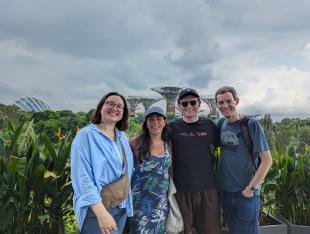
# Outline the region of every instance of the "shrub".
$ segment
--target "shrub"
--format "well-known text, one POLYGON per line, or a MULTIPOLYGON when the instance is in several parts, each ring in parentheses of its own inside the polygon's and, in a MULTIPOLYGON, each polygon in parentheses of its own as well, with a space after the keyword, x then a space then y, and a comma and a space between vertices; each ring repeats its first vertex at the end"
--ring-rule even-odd
POLYGON ((72 190, 70 178, 70 167, 68 159, 70 150, 70 144, 68 136, 54 145, 44 134, 37 135, 34 131, 32 121, 26 122, 15 128, 9 123, 7 131, 1 133, 0 144, 0 232, 7 233, 64 233, 64 223, 63 218, 72 212, 72 190))
POLYGON ((288 146, 284 152, 278 144, 272 151, 273 161, 273 165, 266 178, 266 182, 263 187, 262 193, 263 207, 263 212, 268 213, 275 214, 279 213, 288 219, 291 223, 296 224, 310 225, 310 147, 307 145, 305 153, 296 153, 297 147, 293 146, 288 146))

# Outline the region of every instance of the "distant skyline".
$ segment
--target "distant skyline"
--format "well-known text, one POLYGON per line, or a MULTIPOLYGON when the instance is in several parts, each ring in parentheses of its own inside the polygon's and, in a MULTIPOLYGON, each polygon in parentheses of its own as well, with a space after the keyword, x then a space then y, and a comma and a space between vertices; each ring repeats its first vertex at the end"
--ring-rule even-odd
POLYGON ((286 117, 310 118, 310 27, 310 0, 272 0, 268 1, 256 0, 164 0, 152 1, 122 0, 109 1, 105 0, 81 1, 83 0, 53 1, 8 1, 0 0, 0 104, 12 104, 21 96, 34 96, 46 102, 53 110, 70 109, 74 111, 87 111, 96 106, 100 98, 107 92, 115 90, 125 95, 160 96, 149 89, 158 86, 175 86, 195 88, 200 94, 213 95, 217 88, 224 85, 235 86, 240 97, 239 111, 245 114, 270 113, 272 118, 277 121, 286 117))

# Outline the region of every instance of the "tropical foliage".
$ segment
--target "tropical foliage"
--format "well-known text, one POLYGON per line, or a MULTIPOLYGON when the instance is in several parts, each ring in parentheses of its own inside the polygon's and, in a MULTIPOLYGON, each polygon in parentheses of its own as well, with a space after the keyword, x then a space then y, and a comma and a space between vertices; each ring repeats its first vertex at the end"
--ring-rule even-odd
POLYGON ((30 120, 31 114, 25 112, 20 109, 16 106, 12 105, 13 106, 7 106, 0 103, 0 129, 1 129, 5 128, 6 122, 9 118, 13 124, 17 124, 24 120, 30 120))
POLYGON ((51 111, 39 112, 33 113, 34 124, 34 128, 37 133, 44 132, 53 142, 57 142, 58 138, 55 134, 56 130, 59 129, 65 134, 69 133, 75 134, 79 128, 84 126, 89 123, 90 119, 89 118, 89 114, 82 112, 74 113, 70 110, 65 110, 61 111, 51 111))
POLYGON ((33 127, 33 121, 23 123, 16 128, 9 122, 7 132, 1 132, 0 141, 0 233, 64 233, 64 219, 73 212, 71 206, 72 194, 72 190, 69 171, 70 167, 68 159, 70 148, 70 140, 68 136, 54 145, 45 134, 36 134, 33 127))
POLYGON ((285 151, 288 146, 293 145, 296 149, 296 151, 300 153, 304 153, 307 145, 310 145, 310 119, 306 119, 302 120, 298 118, 288 119, 287 117, 279 122, 273 123, 271 116, 267 114, 260 120, 265 132, 270 148, 280 147, 282 151, 285 151))
MULTIPOLYGON (((72 190, 70 178, 70 166, 69 155, 71 140, 78 130, 89 123, 93 111, 76 113, 69 111, 51 111, 35 113, 25 113, 13 106, 5 106, 0 104, 0 233, 64 233, 65 228, 69 231, 76 231, 76 223, 72 208, 72 190)), ((274 163, 271 170, 268 174, 262 189, 262 217, 267 214, 275 214, 280 213, 293 223, 297 224, 310 225, 310 119, 284 119, 280 122, 274 124, 269 115, 265 115, 260 121, 265 131, 272 153, 274 163)), ((143 120, 142 116, 129 118, 129 128, 126 133, 130 139, 140 131, 143 120)))
POLYGON ((129 127, 127 131, 126 132, 127 135, 129 139, 130 139, 136 135, 139 134, 143 120, 144 119, 138 118, 130 118, 129 121, 129 127))
POLYGON ((65 134, 69 133, 76 134, 77 130, 81 128, 89 123, 93 112, 93 109, 87 112, 82 112, 74 113, 70 110, 55 111, 33 112, 25 112, 15 106, 6 106, 0 103, 0 130, 6 128, 6 123, 9 119, 13 125, 17 125, 24 121, 33 119, 33 127, 36 133, 44 132, 47 137, 55 143, 59 140, 55 134, 57 129, 61 129, 62 133, 65 134))
POLYGON ((262 212, 266 214, 270 213, 275 215, 280 214, 288 219, 292 223, 297 224, 310 225, 310 146, 306 147, 305 153, 298 153, 296 147, 292 146, 287 147, 284 151, 278 146, 272 150, 273 162, 273 166, 267 176, 262 192, 262 212))

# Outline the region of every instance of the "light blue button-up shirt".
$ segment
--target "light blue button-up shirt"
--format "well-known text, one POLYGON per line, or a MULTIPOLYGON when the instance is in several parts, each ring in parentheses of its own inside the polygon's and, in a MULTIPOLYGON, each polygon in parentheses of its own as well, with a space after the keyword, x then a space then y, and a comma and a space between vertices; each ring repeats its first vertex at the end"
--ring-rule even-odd
MULTIPOLYGON (((128 139, 125 133, 116 129, 116 141, 114 142, 108 137, 94 124, 91 124, 81 129, 72 142, 71 151, 71 169, 72 185, 74 190, 73 205, 78 225, 79 230, 81 230, 86 216, 87 210, 91 205, 102 201, 100 194, 102 187, 118 179, 122 174, 123 168, 122 163, 123 159, 122 154, 122 150, 120 142, 122 142, 126 154, 128 175, 130 181, 133 169, 133 157, 131 149, 128 142, 128 139), (116 149, 114 144, 116 144, 118 151, 116 149)), ((133 215, 132 194, 130 189, 128 198, 123 201, 119 206, 121 208, 126 208, 126 212, 129 217, 133 215)))

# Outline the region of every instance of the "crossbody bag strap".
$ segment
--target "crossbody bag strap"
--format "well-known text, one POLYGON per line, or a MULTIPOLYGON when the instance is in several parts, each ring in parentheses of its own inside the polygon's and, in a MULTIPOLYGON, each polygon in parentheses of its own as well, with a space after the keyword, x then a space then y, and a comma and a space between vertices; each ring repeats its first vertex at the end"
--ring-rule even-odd
POLYGON ((127 162, 125 150, 123 145, 121 141, 121 138, 120 140, 121 147, 122 149, 123 161, 125 169, 125 173, 127 173, 127 162))

